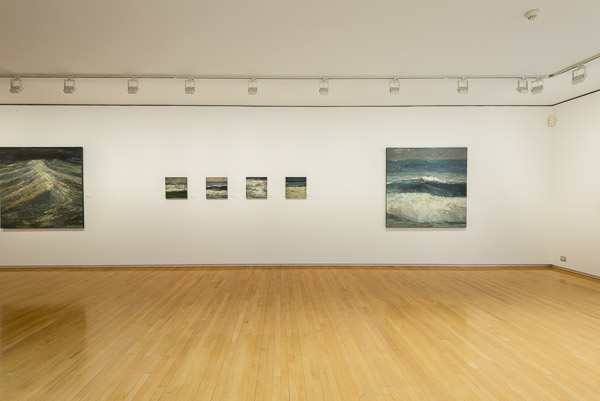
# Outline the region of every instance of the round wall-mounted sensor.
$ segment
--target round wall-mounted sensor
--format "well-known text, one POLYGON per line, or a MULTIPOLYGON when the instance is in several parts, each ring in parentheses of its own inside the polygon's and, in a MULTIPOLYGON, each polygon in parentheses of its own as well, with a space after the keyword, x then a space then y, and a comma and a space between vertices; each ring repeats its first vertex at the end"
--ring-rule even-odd
POLYGON ((539 15, 541 11, 538 9, 533 9, 528 11, 524 14, 525 18, 531 21, 535 20, 539 15))

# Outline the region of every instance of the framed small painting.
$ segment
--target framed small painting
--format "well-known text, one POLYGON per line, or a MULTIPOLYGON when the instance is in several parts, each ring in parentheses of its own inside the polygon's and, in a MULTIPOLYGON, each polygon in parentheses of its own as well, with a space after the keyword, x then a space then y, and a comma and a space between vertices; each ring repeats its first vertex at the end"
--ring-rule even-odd
POLYGON ((188 181, 187 177, 165 177, 166 199, 188 199, 188 181))
POLYGON ((206 199, 228 199, 228 177, 206 177, 206 199))
POLYGON ((267 177, 246 177, 246 199, 267 199, 267 177))
POLYGON ((286 177, 286 199, 307 199, 307 177, 286 177))

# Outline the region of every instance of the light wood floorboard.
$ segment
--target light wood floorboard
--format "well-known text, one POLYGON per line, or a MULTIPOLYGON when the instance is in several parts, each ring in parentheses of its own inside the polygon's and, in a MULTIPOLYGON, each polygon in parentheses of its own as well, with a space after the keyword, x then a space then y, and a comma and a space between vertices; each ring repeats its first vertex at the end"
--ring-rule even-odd
POLYGON ((480 269, 332 268, 261 268, 0 270, 0 400, 21 401, 215 401, 219 400, 368 401, 458 401, 481 400, 540 401, 600 401, 600 281, 548 269, 480 269))

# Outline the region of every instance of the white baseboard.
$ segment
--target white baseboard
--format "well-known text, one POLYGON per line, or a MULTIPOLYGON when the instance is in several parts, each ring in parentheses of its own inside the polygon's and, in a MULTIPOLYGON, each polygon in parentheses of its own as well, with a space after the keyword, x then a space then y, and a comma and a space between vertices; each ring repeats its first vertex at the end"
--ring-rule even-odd
POLYGON ((596 279, 600 280, 600 276, 598 276, 591 274, 571 269, 556 265, 551 265, 551 267, 560 270, 571 273, 596 279))

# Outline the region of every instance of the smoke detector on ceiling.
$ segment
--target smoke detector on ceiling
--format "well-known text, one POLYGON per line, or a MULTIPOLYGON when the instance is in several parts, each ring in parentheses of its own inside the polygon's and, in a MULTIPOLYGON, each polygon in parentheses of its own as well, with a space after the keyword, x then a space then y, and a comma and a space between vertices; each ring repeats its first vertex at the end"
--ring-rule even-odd
POLYGON ((531 21, 535 20, 539 15, 541 11, 538 9, 533 9, 528 11, 524 14, 525 18, 531 21))

